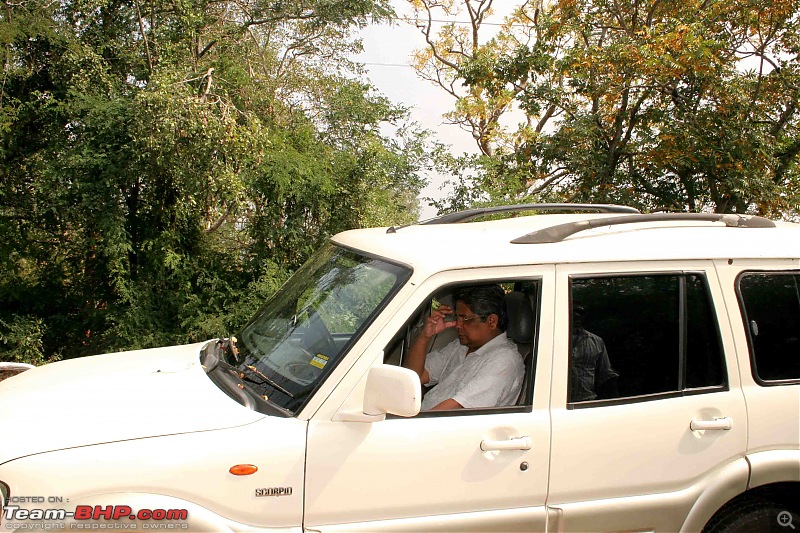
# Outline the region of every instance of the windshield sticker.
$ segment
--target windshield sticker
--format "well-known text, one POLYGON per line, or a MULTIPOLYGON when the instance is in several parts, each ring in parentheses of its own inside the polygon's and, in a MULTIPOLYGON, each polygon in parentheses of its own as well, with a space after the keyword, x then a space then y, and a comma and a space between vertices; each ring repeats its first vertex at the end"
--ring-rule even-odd
POLYGON ((330 357, 318 353, 310 362, 311 365, 316 367, 323 370, 328 361, 330 357))

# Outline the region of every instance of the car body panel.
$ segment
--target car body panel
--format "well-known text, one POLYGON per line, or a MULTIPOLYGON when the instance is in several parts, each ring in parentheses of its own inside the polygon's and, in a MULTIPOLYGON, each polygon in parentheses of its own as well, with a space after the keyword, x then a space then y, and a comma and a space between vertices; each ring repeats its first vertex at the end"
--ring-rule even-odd
POLYGON ((59 449, 154 436, 218 429, 252 423, 265 415, 245 409, 215 386, 208 378, 199 361, 200 344, 191 345, 111 354, 68 360, 39 367, 0 382, 0 424, 6 428, 20 428, 4 434, 0 448, 0 463, 20 457, 59 449))

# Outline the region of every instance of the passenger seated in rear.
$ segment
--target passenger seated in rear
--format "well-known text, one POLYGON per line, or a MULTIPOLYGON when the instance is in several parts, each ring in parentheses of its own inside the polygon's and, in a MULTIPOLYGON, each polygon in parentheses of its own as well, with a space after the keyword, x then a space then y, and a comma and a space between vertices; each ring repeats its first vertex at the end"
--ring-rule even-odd
POLYGON ((572 312, 569 388, 569 402, 576 402, 587 401, 597 399, 600 392, 605 391, 605 397, 617 397, 616 379, 620 375, 612 368, 603 338, 584 329, 585 308, 576 304, 572 312))
POLYGON ((498 284, 463 287, 454 294, 455 308, 455 321, 446 321, 445 317, 453 313, 451 306, 442 305, 426 319, 424 326, 412 345, 405 365, 419 374, 422 384, 430 388, 422 402, 421 410, 439 410, 482 407, 487 408, 515 404, 523 382, 524 364, 515 344, 507 338, 505 331, 507 320, 504 291, 498 284), (431 338, 446 329, 456 327, 458 338, 440 350, 425 354, 431 338))

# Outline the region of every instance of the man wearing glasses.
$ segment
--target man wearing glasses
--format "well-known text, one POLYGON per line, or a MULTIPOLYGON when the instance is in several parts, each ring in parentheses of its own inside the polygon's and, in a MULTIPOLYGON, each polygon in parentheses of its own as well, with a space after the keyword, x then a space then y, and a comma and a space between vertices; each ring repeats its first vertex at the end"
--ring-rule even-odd
POLYGON ((515 404, 523 382, 524 363, 514 343, 507 338, 505 332, 507 320, 504 291, 498 284, 463 287, 454 294, 455 308, 455 321, 446 321, 447 315, 452 315, 454 309, 443 304, 426 319, 424 326, 412 345, 407 360, 407 366, 419 375, 422 384, 430 388, 422 402, 421 410, 444 410, 464 408, 486 408, 515 404), (448 328, 457 328, 458 338, 440 350, 425 354, 431 338, 448 328))

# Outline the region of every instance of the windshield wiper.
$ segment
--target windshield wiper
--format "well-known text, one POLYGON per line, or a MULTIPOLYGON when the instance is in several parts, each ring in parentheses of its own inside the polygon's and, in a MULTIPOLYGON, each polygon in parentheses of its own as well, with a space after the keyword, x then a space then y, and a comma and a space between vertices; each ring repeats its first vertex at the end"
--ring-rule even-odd
POLYGON ((243 365, 248 369, 253 373, 254 373, 267 383, 295 400, 296 396, 260 371, 254 366, 250 365, 243 365))

